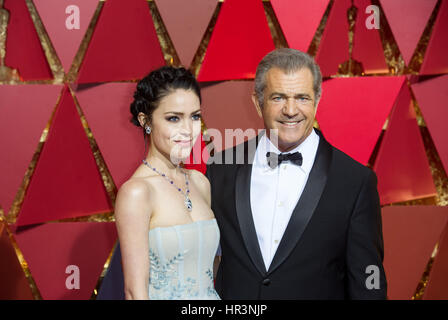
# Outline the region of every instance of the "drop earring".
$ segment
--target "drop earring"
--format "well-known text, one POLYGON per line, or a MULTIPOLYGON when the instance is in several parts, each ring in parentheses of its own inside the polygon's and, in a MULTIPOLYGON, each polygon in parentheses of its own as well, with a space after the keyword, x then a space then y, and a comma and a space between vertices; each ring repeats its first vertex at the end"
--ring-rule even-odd
POLYGON ((151 126, 150 128, 147 124, 145 127, 146 134, 147 132, 148 136, 151 132, 151 126))

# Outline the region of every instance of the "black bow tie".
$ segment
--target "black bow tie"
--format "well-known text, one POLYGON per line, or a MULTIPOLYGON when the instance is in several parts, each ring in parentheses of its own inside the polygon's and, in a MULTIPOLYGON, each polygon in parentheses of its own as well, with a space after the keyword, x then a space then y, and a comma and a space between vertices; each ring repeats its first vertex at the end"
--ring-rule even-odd
POLYGON ((273 152, 267 152, 266 154, 268 165, 273 169, 275 168, 279 165, 284 161, 289 161, 294 164, 300 166, 302 165, 303 159, 302 155, 300 152, 290 153, 282 153, 278 154, 273 152))

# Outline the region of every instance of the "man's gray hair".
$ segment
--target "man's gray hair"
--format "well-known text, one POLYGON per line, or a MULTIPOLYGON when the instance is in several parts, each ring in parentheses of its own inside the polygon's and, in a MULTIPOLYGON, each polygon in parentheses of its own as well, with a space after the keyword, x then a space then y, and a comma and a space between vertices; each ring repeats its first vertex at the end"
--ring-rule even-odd
POLYGON ((315 104, 320 100, 322 88, 321 90, 322 77, 319 66, 317 65, 312 57, 306 53, 301 51, 289 48, 282 48, 271 51, 263 58, 257 67, 255 78, 255 93, 261 107, 263 106, 264 90, 266 86, 266 73, 272 68, 279 68, 287 73, 291 73, 299 70, 305 67, 309 69, 313 76, 313 87, 315 98, 315 104))

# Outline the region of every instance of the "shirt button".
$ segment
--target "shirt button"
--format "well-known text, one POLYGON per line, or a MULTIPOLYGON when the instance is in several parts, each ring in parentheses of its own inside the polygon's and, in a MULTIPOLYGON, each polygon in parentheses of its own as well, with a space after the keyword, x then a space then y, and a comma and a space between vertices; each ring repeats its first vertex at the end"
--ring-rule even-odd
POLYGON ((273 241, 277 244, 279 243, 279 240, 277 240, 273 241))
POLYGON ((286 163, 283 167, 283 170, 286 170, 287 166, 286 163))
POLYGON ((282 207, 284 203, 282 202, 284 201, 280 201, 278 204, 279 207, 282 207))

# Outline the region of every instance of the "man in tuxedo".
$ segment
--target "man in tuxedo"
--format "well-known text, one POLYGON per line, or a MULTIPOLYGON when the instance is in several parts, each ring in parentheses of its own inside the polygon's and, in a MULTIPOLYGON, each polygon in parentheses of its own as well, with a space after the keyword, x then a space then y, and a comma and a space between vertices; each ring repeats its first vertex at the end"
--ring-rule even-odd
POLYGON ((207 166, 207 176, 211 184, 212 205, 221 233, 221 259, 216 278, 216 288, 222 299, 386 299, 387 285, 383 265, 383 244, 381 214, 375 173, 328 143, 320 130, 313 128, 317 108, 321 94, 322 79, 319 67, 309 55, 300 51, 285 48, 272 51, 266 55, 257 67, 253 102, 264 120, 265 130, 256 137, 212 156, 207 166))

